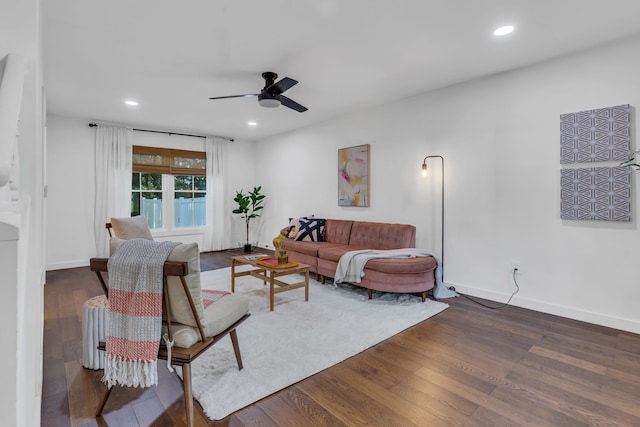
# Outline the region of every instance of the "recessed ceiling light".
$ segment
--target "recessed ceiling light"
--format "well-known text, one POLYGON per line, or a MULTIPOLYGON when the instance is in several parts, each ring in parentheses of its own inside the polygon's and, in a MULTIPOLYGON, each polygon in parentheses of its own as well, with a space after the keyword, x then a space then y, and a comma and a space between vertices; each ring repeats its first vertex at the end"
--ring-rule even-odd
POLYGON ((506 25, 508 26, 503 26, 499 28, 498 28, 494 31, 494 35, 499 36, 503 36, 508 34, 514 31, 514 26, 510 25, 506 25))
POLYGON ((125 100, 125 104, 129 106, 137 106, 140 104, 137 101, 133 100, 125 100))
POLYGON ((257 126, 257 122, 256 122, 251 121, 246 124, 249 126, 257 126))

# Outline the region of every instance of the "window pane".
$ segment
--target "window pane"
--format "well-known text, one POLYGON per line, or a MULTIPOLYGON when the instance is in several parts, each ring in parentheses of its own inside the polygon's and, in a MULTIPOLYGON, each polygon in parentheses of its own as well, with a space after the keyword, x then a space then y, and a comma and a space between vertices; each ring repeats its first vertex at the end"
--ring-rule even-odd
POLYGON ((140 215, 140 193, 138 192, 132 192, 131 199, 131 217, 140 215))
POLYGON ((141 204, 142 205, 141 214, 144 215, 150 228, 162 228, 163 224, 162 211, 162 192, 141 192, 142 199, 141 204))
POLYGON ((204 176, 195 176, 194 179, 194 190, 199 190, 206 191, 206 177, 204 176))
POLYGON ((193 200, 189 197, 185 198, 178 197, 178 194, 184 195, 184 193, 180 193, 176 193, 176 197, 174 201, 174 227, 189 227, 193 225, 193 200))
POLYGON ((163 195, 163 193, 161 192, 156 192, 146 191, 142 191, 141 194, 143 199, 159 199, 161 202, 163 195))
POLYGON ((189 199, 189 200, 193 198, 193 193, 191 192, 176 192, 174 197, 176 200, 179 199, 189 199))
POLYGON ((202 169, 206 169, 206 159, 175 156, 173 158, 173 167, 180 168, 202 169))
POLYGON ((141 176, 141 190, 162 190, 162 175, 158 174, 142 173, 141 176))
POLYGON ((140 188, 140 173, 136 172, 133 172, 132 175, 132 190, 139 190, 140 188))
POLYGON ((193 200, 194 208, 194 213, 193 226, 206 226, 206 193, 194 193, 194 202, 193 200))
POLYGON ((134 153, 132 157, 132 161, 134 164, 157 165, 163 165, 163 157, 160 155, 138 154, 134 153))
POLYGON ((175 190, 192 190, 193 178, 195 177, 191 176, 174 176, 174 180, 175 190))
POLYGON ((206 225, 206 193, 180 192, 176 192, 174 200, 174 227, 185 227, 202 226, 206 225))

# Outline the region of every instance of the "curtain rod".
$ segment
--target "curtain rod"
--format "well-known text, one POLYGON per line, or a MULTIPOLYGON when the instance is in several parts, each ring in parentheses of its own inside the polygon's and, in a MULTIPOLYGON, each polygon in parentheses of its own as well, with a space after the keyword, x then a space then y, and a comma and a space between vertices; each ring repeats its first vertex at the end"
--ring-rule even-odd
MULTIPOLYGON (((206 136, 180 133, 163 131, 152 130, 144 129, 140 129, 134 128, 131 130, 136 131, 146 132, 153 133, 159 133, 171 135, 186 136, 190 137, 205 138, 206 140, 206 136)), ((99 124, 93 123, 89 123, 89 127, 97 127, 98 125, 99 124)), ((227 138, 232 142, 235 140, 232 138, 227 138)))

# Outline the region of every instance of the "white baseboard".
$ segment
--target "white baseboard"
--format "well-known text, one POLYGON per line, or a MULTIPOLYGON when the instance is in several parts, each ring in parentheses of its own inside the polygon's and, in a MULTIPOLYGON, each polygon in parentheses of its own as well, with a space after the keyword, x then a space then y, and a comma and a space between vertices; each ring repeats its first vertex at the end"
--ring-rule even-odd
POLYGON ((88 258, 83 260, 69 261, 68 262, 56 263, 46 264, 46 271, 65 269, 89 266, 89 262, 88 258))
MULTIPOLYGON (((579 309, 579 308, 556 304, 529 298, 523 298, 516 294, 511 301, 510 305, 516 306, 536 311, 603 326, 639 334, 640 332, 640 321, 631 319, 622 318, 606 314, 579 309)), ((493 301, 499 304, 504 303, 509 299, 510 294, 503 294, 484 289, 476 288, 455 283, 447 282, 446 287, 454 286, 458 292, 468 295, 493 301)))

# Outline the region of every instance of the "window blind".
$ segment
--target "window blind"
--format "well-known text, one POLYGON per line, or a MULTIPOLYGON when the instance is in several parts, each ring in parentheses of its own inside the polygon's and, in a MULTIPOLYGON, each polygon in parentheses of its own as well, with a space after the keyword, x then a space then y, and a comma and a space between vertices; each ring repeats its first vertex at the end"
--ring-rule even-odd
POLYGON ((137 146, 133 145, 132 172, 156 173, 176 175, 189 175, 206 176, 206 153, 204 152, 182 150, 137 146))

